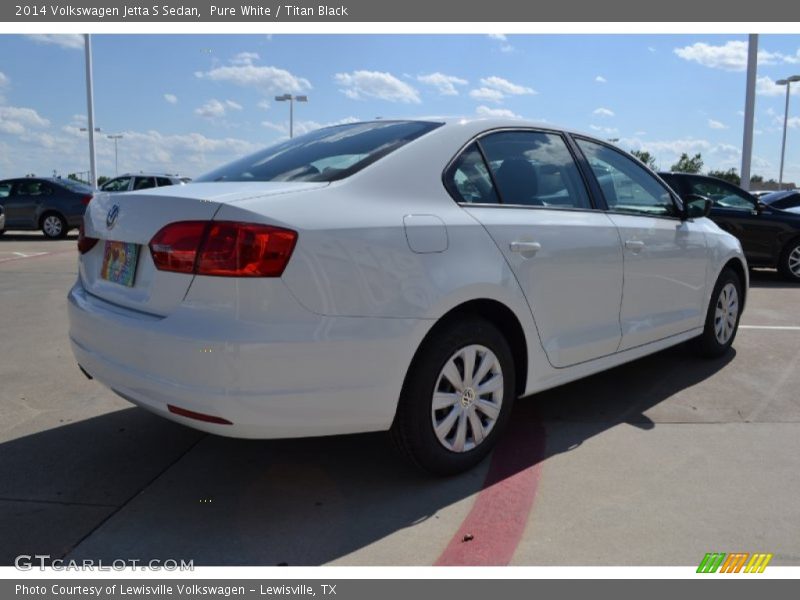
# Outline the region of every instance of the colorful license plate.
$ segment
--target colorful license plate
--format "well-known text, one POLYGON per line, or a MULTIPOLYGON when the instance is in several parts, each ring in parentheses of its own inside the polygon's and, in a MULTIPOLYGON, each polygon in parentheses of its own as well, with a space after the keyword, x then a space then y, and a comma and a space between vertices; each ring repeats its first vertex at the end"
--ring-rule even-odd
POLYGON ((132 287, 134 283, 135 274, 140 246, 138 244, 114 241, 105 241, 104 256, 101 271, 101 278, 125 286, 132 287))

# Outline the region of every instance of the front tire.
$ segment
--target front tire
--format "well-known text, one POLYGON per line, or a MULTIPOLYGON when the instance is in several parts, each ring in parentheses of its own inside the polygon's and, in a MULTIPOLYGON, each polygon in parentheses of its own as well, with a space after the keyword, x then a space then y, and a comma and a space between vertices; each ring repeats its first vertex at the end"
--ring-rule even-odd
POLYGON ((41 225, 41 232, 49 239, 60 239, 66 236, 68 229, 66 220, 60 215, 56 213, 48 213, 42 218, 41 225))
POLYGON ((407 374, 390 434, 399 451, 420 469, 439 475, 450 475, 465 471, 475 466, 487 456, 507 423, 515 396, 515 368, 510 346, 503 335, 490 321, 477 317, 471 317, 444 325, 420 347, 407 374))
POLYGON ((795 282, 800 283, 800 239, 795 239, 788 244, 781 254, 778 265, 779 272, 786 278, 795 282))
POLYGON ((726 353, 731 346, 738 330, 742 307, 742 283, 739 277, 733 270, 726 268, 721 273, 714 288, 708 309, 703 334, 696 339, 696 348, 701 355, 710 358, 719 357, 726 353))

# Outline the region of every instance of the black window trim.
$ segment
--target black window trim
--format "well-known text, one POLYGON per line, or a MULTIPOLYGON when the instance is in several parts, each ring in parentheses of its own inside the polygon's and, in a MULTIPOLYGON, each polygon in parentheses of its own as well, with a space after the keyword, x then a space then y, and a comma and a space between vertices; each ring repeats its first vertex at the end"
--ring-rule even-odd
POLYGON ((539 127, 522 126, 518 127, 505 126, 482 131, 472 137, 464 144, 460 148, 448 162, 442 172, 441 181, 446 191, 453 201, 461 207, 504 208, 541 210, 552 210, 576 212, 592 212, 605 210, 599 204, 579 163, 579 159, 568 133, 562 130, 539 127), (591 206, 585 208, 577 207, 547 206, 505 203, 497 187, 492 170, 479 140, 489 135, 504 132, 520 132, 541 133, 555 135, 561 138, 565 146, 572 157, 582 181, 591 206), (476 145, 488 170, 498 203, 476 203, 462 202, 453 197, 446 180, 455 164, 462 155, 473 143, 476 145))
POLYGON ((683 202, 675 190, 669 185, 657 174, 635 157, 610 143, 585 135, 571 133, 577 150, 581 153, 582 161, 581 166, 587 169, 598 192, 603 200, 604 212, 614 214, 664 219, 683 222, 684 207, 683 202), (603 146, 643 166, 643 168, 653 176, 656 181, 667 189, 678 215, 665 215, 649 214, 641 212, 619 210, 609 207, 596 176, 578 143, 579 139, 592 143, 603 146))

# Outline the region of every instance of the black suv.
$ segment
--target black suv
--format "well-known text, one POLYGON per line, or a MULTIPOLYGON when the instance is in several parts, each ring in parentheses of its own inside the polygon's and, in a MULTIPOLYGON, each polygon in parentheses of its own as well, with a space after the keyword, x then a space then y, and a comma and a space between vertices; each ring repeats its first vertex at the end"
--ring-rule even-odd
POLYGON ((800 283, 800 214, 786 211, 771 207, 737 186, 718 178, 694 174, 661 172, 660 176, 686 201, 697 200, 699 196, 711 199, 712 205, 709 216, 717 225, 740 240, 749 265, 753 267, 776 267, 786 278, 800 283))

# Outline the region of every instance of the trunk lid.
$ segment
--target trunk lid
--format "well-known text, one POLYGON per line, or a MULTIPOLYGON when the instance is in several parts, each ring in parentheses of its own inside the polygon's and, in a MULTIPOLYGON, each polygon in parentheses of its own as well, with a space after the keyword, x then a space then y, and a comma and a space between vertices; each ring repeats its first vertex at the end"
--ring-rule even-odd
POLYGON ((261 182, 254 183, 221 182, 172 186, 122 194, 98 193, 88 206, 84 218, 85 235, 100 240, 87 254, 81 255, 79 269, 82 282, 89 293, 111 303, 151 314, 164 316, 170 313, 184 298, 195 275, 190 274, 160 271, 154 265, 148 246, 151 239, 165 225, 178 221, 211 221, 222 205, 257 198, 294 193, 327 185, 322 183, 261 182), (115 282, 102 275, 105 260, 107 268, 113 262, 105 259, 107 242, 123 242, 137 254, 132 286, 115 282))

